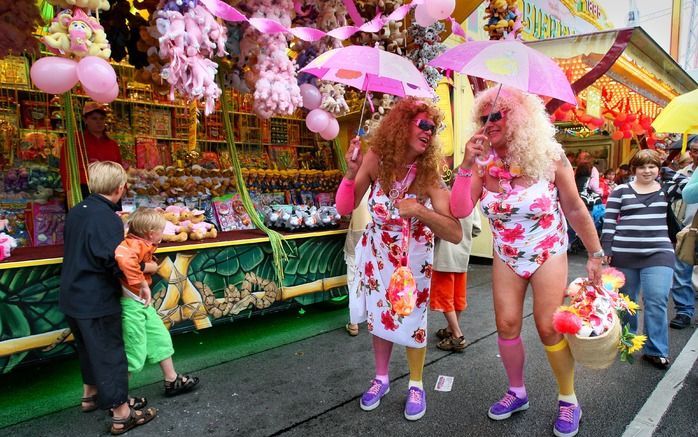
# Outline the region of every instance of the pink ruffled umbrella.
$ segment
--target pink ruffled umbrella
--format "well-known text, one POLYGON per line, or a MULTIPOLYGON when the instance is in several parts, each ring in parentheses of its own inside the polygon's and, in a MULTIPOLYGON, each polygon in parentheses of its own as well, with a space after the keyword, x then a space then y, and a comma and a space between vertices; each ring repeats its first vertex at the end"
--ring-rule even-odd
POLYGON ((565 74, 554 60, 516 40, 503 40, 487 41, 472 41, 461 44, 448 50, 431 61, 429 65, 439 68, 449 70, 495 82, 538 95, 551 97, 577 105, 576 97, 565 74))
POLYGON ((420 72, 409 59, 374 47, 352 45, 331 50, 321 54, 299 71, 314 75, 320 79, 345 84, 366 92, 382 92, 401 97, 407 96, 426 97, 433 97, 434 93, 420 72))
MULTIPOLYGON (((410 96, 430 98, 434 96, 433 90, 428 84, 422 74, 409 59, 380 49, 375 47, 351 45, 324 52, 299 71, 311 74, 322 80, 337 82, 351 86, 365 92, 379 92, 386 93, 400 97, 410 96)), ((359 127, 362 122, 367 95, 360 115, 359 127)))
MULTIPOLYGON (((493 111, 503 84, 520 90, 539 95, 551 97, 577 105, 576 97, 566 76, 557 63, 545 55, 531 48, 516 40, 488 40, 484 41, 469 41, 448 50, 432 60, 428 65, 499 83, 499 88, 492 106, 493 111)), ((489 157, 485 160, 475 159, 480 166, 486 166, 494 157, 493 151, 489 150, 489 157)), ((491 112, 486 120, 485 126, 489 123, 491 112)))

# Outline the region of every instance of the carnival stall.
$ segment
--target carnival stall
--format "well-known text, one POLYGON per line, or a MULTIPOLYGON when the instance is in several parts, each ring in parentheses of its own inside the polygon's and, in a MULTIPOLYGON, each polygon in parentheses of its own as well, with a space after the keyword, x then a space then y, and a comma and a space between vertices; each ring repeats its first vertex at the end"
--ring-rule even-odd
MULTIPOLYGON (((358 131, 367 132, 388 111, 397 92, 365 94, 336 80, 321 80, 298 71, 324 52, 350 44, 376 47, 411 59, 434 89, 442 76, 425 64, 440 52, 445 25, 458 34, 458 24, 451 17, 455 1, 401 1, 131 0, 48 0, 23 3, 14 22, 2 31, 22 36, 0 42, 0 169, 3 183, 0 204, 0 372, 8 372, 18 365, 72 352, 71 335, 57 306, 62 252, 62 228, 67 209, 82 200, 80 173, 89 161, 81 119, 87 102, 105 104, 110 138, 117 141, 129 178, 127 194, 122 201, 123 217, 140 206, 160 208, 168 223, 165 240, 157 252, 159 267, 153 283, 154 305, 170 330, 181 332, 297 306, 346 297, 346 265, 342 256, 346 227, 334 209, 334 194, 345 166, 340 143, 358 131)), ((356 74, 345 68, 337 76, 356 74)))

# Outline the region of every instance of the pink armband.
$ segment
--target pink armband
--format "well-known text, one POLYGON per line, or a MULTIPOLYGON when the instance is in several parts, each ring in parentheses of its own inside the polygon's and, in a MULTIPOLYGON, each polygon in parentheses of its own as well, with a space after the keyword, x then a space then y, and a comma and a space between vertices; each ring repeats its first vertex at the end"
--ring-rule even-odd
POLYGON ((355 203, 355 184, 354 180, 350 180, 343 178, 338 188, 335 199, 337 211, 342 215, 350 215, 354 209, 355 203))
POLYGON ((467 217, 472 212, 474 205, 472 199, 471 189, 472 173, 468 174, 467 170, 462 172, 460 168, 457 174, 451 191, 450 206, 451 213, 454 217, 459 218, 467 217))

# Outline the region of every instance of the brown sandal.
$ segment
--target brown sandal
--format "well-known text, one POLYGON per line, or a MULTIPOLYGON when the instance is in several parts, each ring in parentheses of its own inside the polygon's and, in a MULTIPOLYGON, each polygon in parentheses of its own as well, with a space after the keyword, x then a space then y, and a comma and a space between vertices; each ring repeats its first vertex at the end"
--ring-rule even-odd
POLYGON ((447 339, 451 337, 453 335, 452 334, 449 330, 448 332, 448 328, 442 328, 436 331, 436 333, 437 338, 439 338, 441 340, 447 339))
POLYGON ((199 378, 195 376, 191 376, 187 375, 177 374, 176 380, 172 381, 164 381, 165 393, 166 396, 173 396, 191 391, 199 382, 199 378))
POLYGON ((153 407, 151 407, 141 410, 130 409, 129 417, 121 418, 112 418, 112 425, 109 432, 113 435, 121 435, 138 426, 146 424, 156 417, 157 413, 157 409, 153 407), (115 428, 114 425, 123 425, 119 428, 115 428))
POLYGON ((81 406, 82 412, 87 413, 94 411, 98 409, 97 400, 97 396, 96 394, 94 395, 81 398, 81 406), (82 405, 84 404, 88 404, 88 406, 82 405))
POLYGON ((443 339, 437 343, 437 348, 447 351, 463 352, 468 343, 463 336, 459 337, 460 338, 451 337, 443 339))
POLYGON ((359 333, 359 328, 358 324, 347 323, 345 326, 345 329, 350 336, 357 336, 359 333))

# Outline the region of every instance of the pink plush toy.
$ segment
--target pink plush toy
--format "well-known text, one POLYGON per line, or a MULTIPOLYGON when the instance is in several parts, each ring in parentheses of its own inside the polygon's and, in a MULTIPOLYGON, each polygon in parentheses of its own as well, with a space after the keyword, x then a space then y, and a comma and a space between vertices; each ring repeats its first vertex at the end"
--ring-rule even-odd
POLYGON ((226 55, 225 42, 227 38, 227 31, 203 5, 190 8, 184 15, 177 11, 166 11, 160 10, 156 12, 156 26, 160 48, 159 55, 166 63, 162 70, 161 75, 170 85, 170 99, 174 100, 174 91, 176 90, 186 97, 205 100, 205 114, 208 115, 214 111, 216 100, 220 97, 221 91, 216 82, 217 64, 210 59, 216 56, 226 55))
POLYGON ((16 239, 10 236, 3 232, 0 232, 0 262, 11 255, 11 250, 17 247, 17 243, 16 239))
MULTIPOLYGON (((296 109, 302 105, 302 99, 297 82, 295 65, 287 55, 288 45, 284 34, 262 34, 250 27, 245 31, 240 44, 241 52, 243 56, 254 51, 252 47, 257 46, 257 63, 251 68, 252 72, 245 75, 246 82, 255 81, 254 99, 254 110, 261 118, 269 118, 276 114, 292 115, 296 109)), ((265 18, 275 20, 288 28, 291 24, 291 18, 290 14, 294 6, 292 0, 279 0, 273 2, 269 0, 253 0, 248 2, 249 9, 254 11, 252 18, 265 18)))

